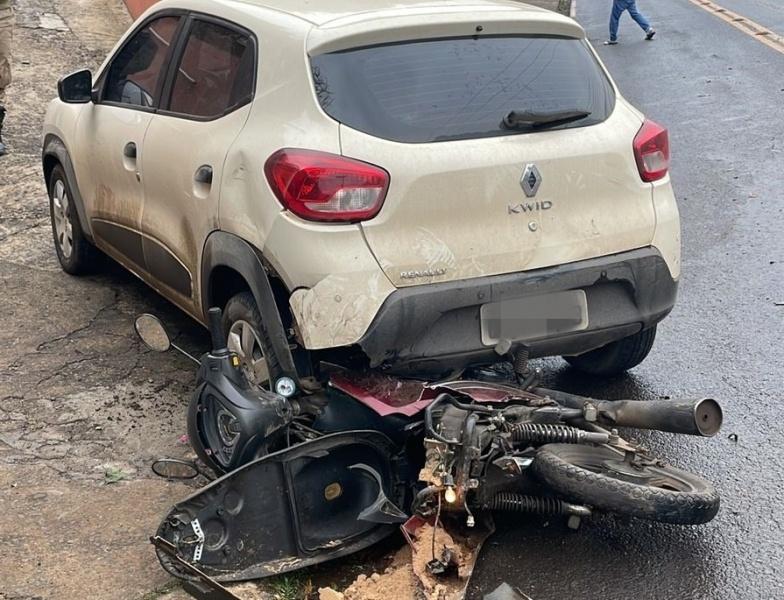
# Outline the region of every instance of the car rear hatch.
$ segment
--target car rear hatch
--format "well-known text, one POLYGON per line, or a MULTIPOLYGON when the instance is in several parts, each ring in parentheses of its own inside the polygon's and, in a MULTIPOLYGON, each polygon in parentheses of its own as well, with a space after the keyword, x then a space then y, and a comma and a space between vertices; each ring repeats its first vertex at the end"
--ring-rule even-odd
POLYGON ((390 186, 381 212, 362 226, 367 243, 390 280, 398 287, 523 271, 629 250, 650 244, 656 223, 650 184, 641 181, 631 145, 643 119, 620 99, 577 26, 557 16, 520 10, 510 12, 487 28, 478 20, 449 27, 442 14, 432 16, 430 27, 412 39, 393 25, 340 44, 332 40, 310 54, 316 92, 324 112, 341 123, 342 154, 383 167, 390 175, 390 186))

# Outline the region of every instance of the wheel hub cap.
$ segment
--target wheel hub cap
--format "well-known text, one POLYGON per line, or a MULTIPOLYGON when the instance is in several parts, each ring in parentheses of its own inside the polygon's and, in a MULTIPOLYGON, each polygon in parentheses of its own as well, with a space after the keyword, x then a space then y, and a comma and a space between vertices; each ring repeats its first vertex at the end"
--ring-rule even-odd
POLYGON ((58 180, 55 184, 53 192, 53 217, 56 241, 64 259, 69 259, 73 251, 73 229, 71 221, 71 206, 65 186, 62 180, 58 180))
POLYGON ((228 349, 240 358, 240 366, 246 378, 253 384, 267 388, 269 384, 269 372, 267 362, 263 352, 259 337, 252 325, 246 321, 240 320, 233 323, 230 329, 227 342, 228 349))

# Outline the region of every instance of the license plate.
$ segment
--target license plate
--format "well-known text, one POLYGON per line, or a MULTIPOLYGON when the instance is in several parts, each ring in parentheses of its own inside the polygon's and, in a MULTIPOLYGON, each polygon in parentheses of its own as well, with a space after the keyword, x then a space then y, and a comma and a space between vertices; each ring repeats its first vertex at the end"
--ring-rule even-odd
POLYGON ((588 316, 586 296, 584 290, 570 290, 515 299, 482 305, 480 311, 482 343, 489 346, 497 344, 500 340, 524 341, 550 337, 566 333, 583 330, 588 327, 588 316))

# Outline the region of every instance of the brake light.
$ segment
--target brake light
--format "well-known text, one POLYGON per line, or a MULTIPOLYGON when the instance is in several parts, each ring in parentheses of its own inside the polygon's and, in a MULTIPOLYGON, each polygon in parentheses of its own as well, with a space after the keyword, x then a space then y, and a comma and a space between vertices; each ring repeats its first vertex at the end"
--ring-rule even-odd
POLYGON ((335 222, 355 222, 370 219, 378 213, 384 201, 389 184, 389 175, 385 170, 370 164, 336 155, 309 150, 295 149, 283 149, 276 152, 265 162, 265 173, 272 190, 286 209, 307 220, 335 222))
POLYGON ((668 133, 666 129, 652 121, 646 120, 634 138, 633 145, 636 162, 642 180, 646 182, 652 182, 663 178, 668 172, 670 160, 668 133))

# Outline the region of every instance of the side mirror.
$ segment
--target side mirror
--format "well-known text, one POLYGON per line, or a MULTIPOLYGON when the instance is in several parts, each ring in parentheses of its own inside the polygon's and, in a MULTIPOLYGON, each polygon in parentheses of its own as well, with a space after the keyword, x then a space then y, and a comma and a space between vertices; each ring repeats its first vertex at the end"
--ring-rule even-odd
POLYGON ((58 83, 58 93, 60 100, 66 103, 77 104, 82 104, 91 102, 93 97, 92 88, 92 73, 88 70, 81 70, 64 77, 58 83))
POLYGON ((155 461, 152 465, 153 472, 160 477, 168 479, 175 479, 184 480, 193 479, 200 475, 205 475, 194 462, 180 459, 163 458, 155 461))
POLYGON ((150 314, 142 314, 136 320, 134 326, 136 332, 144 343, 151 349, 158 352, 167 352, 172 346, 170 338, 164 326, 158 318, 150 314))

